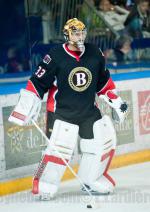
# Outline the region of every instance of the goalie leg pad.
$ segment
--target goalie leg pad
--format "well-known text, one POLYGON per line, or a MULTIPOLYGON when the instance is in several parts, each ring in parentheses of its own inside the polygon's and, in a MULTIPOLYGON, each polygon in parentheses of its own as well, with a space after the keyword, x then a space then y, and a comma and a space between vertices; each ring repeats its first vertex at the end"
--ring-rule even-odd
POLYGON ((92 139, 81 139, 80 147, 83 154, 82 157, 79 169, 79 175, 82 179, 84 183, 92 188, 92 189, 102 193, 109 192, 110 192, 113 187, 114 187, 115 183, 111 177, 109 176, 107 172, 111 162, 112 158, 113 157, 116 145, 116 135, 115 130, 111 121, 109 117, 105 115, 103 118, 95 122, 93 126, 93 130, 94 138, 92 139))
POLYGON ((54 125, 49 144, 44 152, 43 158, 40 164, 33 180, 33 186, 32 193, 35 194, 42 194, 40 195, 47 193, 52 197, 56 194, 57 191, 62 177, 66 168, 66 166, 62 159, 60 157, 58 153, 54 150, 53 145, 54 145, 57 150, 63 157, 66 161, 67 162, 69 161, 72 155, 74 149, 77 142, 79 129, 78 125, 71 124, 60 120, 55 120, 54 125))

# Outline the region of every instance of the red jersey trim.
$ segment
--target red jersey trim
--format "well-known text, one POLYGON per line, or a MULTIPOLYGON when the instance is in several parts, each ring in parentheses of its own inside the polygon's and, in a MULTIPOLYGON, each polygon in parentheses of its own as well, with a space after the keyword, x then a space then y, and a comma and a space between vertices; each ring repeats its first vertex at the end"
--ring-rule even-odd
POLYGON ((75 59, 79 62, 80 61, 80 57, 84 54, 85 50, 85 49, 81 52, 82 53, 78 55, 76 52, 77 51, 73 51, 68 48, 67 43, 66 43, 62 45, 64 46, 63 47, 66 52, 67 53, 71 56, 75 58, 77 58, 75 59))
POLYGON ((98 96, 103 95, 109 90, 112 90, 116 88, 116 87, 112 79, 113 78, 109 78, 109 79, 103 88, 98 92, 97 93, 98 96))
POLYGON ((47 111, 54 112, 55 112, 56 108, 56 101, 55 96, 58 91, 58 90, 57 86, 53 85, 51 89, 49 91, 47 102, 47 111))

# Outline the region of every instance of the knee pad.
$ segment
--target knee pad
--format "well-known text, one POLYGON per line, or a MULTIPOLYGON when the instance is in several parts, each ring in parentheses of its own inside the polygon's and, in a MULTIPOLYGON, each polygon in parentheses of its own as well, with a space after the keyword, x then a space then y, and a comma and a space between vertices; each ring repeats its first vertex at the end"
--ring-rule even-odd
MULTIPOLYGON (((116 133, 112 123, 109 117, 105 115, 99 120, 95 122, 93 126, 93 130, 94 138, 92 139, 81 139, 80 143, 80 147, 82 154, 82 156, 78 173, 79 173, 79 175, 82 179, 85 184, 90 185, 99 180, 103 175, 104 177, 102 178, 107 178, 106 183, 107 181, 114 185, 115 184, 111 177, 107 174, 108 169, 110 165, 116 146, 116 133)), ((101 179, 101 181, 105 181, 105 179, 101 179)))
POLYGON ((33 181, 33 185, 32 192, 33 194, 37 194, 48 193, 53 197, 56 192, 57 192, 59 184, 66 168, 66 166, 62 159, 60 157, 55 150, 56 149, 63 157, 67 162, 70 160, 78 138, 78 133, 79 129, 78 125, 71 124, 60 120, 56 120, 54 124, 52 133, 47 147, 43 154, 43 157, 35 174, 33 181), (55 149, 52 147, 55 146, 55 149))

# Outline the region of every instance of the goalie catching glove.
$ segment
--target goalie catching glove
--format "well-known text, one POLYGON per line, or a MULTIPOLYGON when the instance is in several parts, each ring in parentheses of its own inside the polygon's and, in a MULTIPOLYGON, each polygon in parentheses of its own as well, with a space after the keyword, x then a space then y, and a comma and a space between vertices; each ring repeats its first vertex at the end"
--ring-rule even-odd
POLYGON ((21 89, 20 93, 20 97, 18 102, 11 114, 8 120, 11 122, 12 122, 21 126, 25 125, 30 122, 31 118, 32 119, 36 120, 38 117, 41 107, 41 99, 34 93, 25 89, 21 89))
POLYGON ((113 121, 114 119, 117 123, 118 122, 122 123, 124 120, 127 114, 127 111, 128 107, 127 103, 122 100, 121 97, 117 96, 112 90, 108 90, 105 94, 106 95, 101 95, 100 97, 108 104, 113 108, 112 115, 113 121))

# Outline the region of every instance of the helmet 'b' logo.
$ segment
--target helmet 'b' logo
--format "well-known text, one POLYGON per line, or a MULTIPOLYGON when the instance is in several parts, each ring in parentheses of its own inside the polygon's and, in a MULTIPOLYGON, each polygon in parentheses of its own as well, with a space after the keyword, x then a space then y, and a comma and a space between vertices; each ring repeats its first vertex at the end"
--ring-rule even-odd
POLYGON ((69 84, 73 90, 80 92, 81 92, 87 89, 91 83, 92 79, 92 75, 90 71, 87 68, 83 67, 77 67, 75 68, 70 72, 68 80, 69 82, 69 84))

